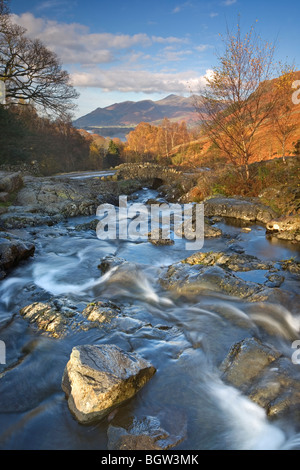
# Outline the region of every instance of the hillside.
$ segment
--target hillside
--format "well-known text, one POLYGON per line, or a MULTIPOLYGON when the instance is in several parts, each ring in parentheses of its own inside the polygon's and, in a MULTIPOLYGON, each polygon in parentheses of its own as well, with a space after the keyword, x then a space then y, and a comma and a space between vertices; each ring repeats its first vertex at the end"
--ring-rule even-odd
POLYGON ((98 108, 84 116, 79 118, 73 122, 75 127, 84 129, 96 127, 134 127, 141 122, 149 122, 155 124, 159 124, 165 117, 175 121, 185 121, 190 125, 197 122, 197 115, 193 103, 193 96, 186 98, 172 94, 161 100, 156 101, 146 100, 136 102, 128 101, 114 104, 104 108, 98 108))
MULTIPOLYGON (((282 149, 275 132, 273 123, 271 119, 267 119, 254 136, 253 147, 253 154, 250 159, 250 163, 273 159, 274 158, 282 157, 282 149)), ((180 155, 183 165, 200 166, 203 164, 207 167, 213 159, 218 156, 218 151, 212 144, 207 136, 203 135, 199 139, 172 149, 173 155, 180 155)), ((300 135, 300 103, 295 102, 293 106, 290 118, 289 125, 295 127, 286 145, 286 156, 295 154, 297 144, 299 147, 300 135)), ((266 103, 272 98, 271 90, 277 85, 278 77, 267 83, 266 91, 262 100, 266 103)), ((300 70, 294 73, 294 80, 300 82, 300 70)), ((280 116, 284 116, 285 108, 280 109, 280 116)), ((292 95, 294 91, 292 88, 290 98, 292 101, 292 95)), ((297 93, 298 99, 300 95, 297 93)))

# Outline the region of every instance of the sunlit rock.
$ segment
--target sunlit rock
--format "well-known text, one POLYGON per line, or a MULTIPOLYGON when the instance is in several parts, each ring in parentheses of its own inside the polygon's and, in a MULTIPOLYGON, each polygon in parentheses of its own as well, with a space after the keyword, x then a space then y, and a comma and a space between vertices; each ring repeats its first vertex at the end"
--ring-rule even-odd
POLYGON ((280 219, 276 219, 272 220, 267 224, 266 228, 269 235, 274 236, 279 239, 300 242, 300 215, 292 215, 294 216, 281 217, 280 219))
POLYGON ((147 361, 135 354, 126 352, 114 345, 84 345, 73 348, 69 361, 65 369, 62 381, 62 387, 68 399, 68 405, 70 410, 77 420, 81 423, 87 424, 101 419, 115 408, 134 396, 149 380, 155 374, 155 368, 147 361))

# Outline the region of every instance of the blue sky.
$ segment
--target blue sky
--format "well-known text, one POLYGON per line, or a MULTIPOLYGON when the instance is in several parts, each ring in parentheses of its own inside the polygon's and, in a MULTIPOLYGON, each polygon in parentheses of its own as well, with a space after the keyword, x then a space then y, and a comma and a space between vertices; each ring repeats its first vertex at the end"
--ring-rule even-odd
POLYGON ((80 94, 76 117, 82 116, 98 107, 104 107, 117 102, 128 100, 137 101, 143 99, 160 99, 172 93, 188 96, 191 92, 198 93, 205 82, 204 76, 212 69, 216 62, 215 52, 222 49, 220 34, 225 34, 227 24, 230 29, 236 26, 239 14, 242 28, 246 33, 257 20, 256 28, 264 40, 276 42, 277 58, 283 60, 295 61, 296 68, 300 70, 299 29, 299 21, 300 7, 299 0, 259 0, 214 0, 210 1, 198 0, 183 1, 169 0, 112 0, 106 1, 98 0, 11 0, 11 8, 15 21, 25 27, 29 36, 38 37, 60 57, 63 66, 70 74, 74 85, 80 94))

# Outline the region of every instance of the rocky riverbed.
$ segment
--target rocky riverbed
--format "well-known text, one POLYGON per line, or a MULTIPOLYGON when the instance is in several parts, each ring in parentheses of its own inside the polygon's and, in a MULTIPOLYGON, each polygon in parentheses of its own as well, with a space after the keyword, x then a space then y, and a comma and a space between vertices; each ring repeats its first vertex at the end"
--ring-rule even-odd
POLYGON ((297 225, 290 229, 284 223, 278 228, 274 211, 258 199, 214 197, 205 201, 205 242, 202 250, 186 251, 184 238, 171 243, 143 241, 99 240, 96 235, 96 207, 102 203, 118 205, 118 196, 126 194, 131 202, 149 203, 166 201, 169 174, 158 183, 158 174, 148 168, 146 176, 137 178, 74 178, 65 176, 48 178, 21 177, 12 202, 3 206, 0 218, 1 234, 1 300, 0 339, 6 344, 6 363, 0 366, 1 395, 0 416, 1 427, 0 444, 3 449, 43 448, 124 449, 265 449, 297 448, 300 420, 299 366, 295 361, 295 342, 300 339, 299 301, 300 259, 297 225), (289 232, 289 237, 277 237, 281 232, 289 232))

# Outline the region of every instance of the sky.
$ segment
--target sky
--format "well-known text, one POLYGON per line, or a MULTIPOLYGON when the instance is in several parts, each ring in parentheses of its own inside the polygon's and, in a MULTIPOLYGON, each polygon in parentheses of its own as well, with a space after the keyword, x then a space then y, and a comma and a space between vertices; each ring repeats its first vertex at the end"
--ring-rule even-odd
POLYGON ((158 100, 170 94, 186 96, 200 92, 205 83, 205 78, 217 63, 217 54, 222 52, 222 35, 226 34, 226 29, 234 30, 239 20, 243 32, 247 33, 253 24, 264 41, 276 42, 277 60, 294 62, 298 71, 300 67, 299 26, 300 0, 178 0, 41 0, 11 0, 10 5, 14 21, 27 29, 27 36, 41 39, 46 46, 57 54, 64 70, 69 71, 71 82, 80 94, 74 118, 80 117, 99 107, 103 108, 114 103, 147 99, 158 100))

